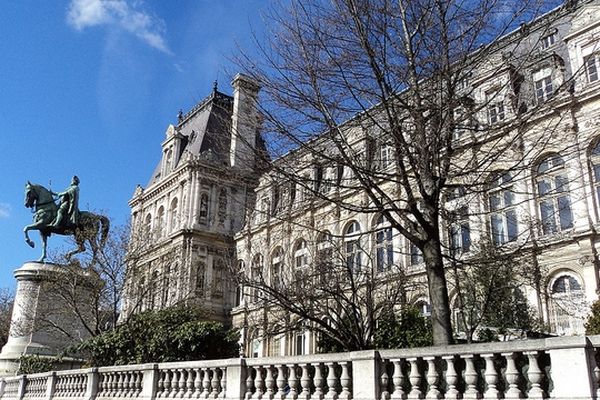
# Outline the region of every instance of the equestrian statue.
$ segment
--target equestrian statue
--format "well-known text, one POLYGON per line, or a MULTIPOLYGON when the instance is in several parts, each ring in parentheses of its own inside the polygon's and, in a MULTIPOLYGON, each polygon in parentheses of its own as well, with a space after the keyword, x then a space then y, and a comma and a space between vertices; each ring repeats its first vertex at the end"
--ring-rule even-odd
POLYGON ((73 176, 70 186, 62 192, 55 193, 40 185, 27 182, 25 192, 25 207, 31 208, 34 213, 33 224, 24 227, 25 240, 27 244, 33 248, 36 244, 29 238, 28 231, 33 230, 38 230, 42 239, 42 255, 38 261, 42 262, 46 259, 47 239, 53 234, 73 236, 78 247, 66 255, 67 259, 86 250, 85 244, 86 240, 91 247, 94 258, 99 249, 105 244, 109 229, 109 219, 105 216, 79 210, 79 185, 80 181, 77 176, 73 176), (60 202, 57 206, 55 196, 60 202))

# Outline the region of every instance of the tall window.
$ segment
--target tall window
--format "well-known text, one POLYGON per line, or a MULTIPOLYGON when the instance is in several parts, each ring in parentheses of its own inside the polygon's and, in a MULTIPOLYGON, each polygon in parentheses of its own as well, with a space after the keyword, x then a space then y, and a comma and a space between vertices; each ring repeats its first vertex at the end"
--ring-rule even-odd
POLYGON ((535 88, 535 92, 536 98, 538 103, 542 103, 549 99, 553 94, 553 87, 551 75, 552 71, 549 67, 541 70, 534 73, 533 78, 535 88))
POLYGON ((382 215, 380 215, 377 221, 375 229, 375 250, 376 268, 377 272, 382 272, 392 267, 394 263, 394 253, 392 229, 387 219, 382 215))
MULTIPOLYGON (((256 254, 252 261, 250 274, 250 278, 252 282, 259 283, 262 281, 262 275, 264 268, 264 257, 260 254, 256 254)), ((252 288, 249 294, 253 302, 257 302, 259 298, 259 288, 252 288)))
POLYGON ((504 106, 503 101, 498 92, 488 92, 486 94, 488 121, 491 125, 499 122, 505 119, 505 110, 504 106))
POLYGON ((470 231, 468 207, 464 206, 451 214, 451 220, 449 232, 450 252, 453 256, 454 255, 469 251, 471 242, 470 231))
POLYGON ((280 191, 279 187, 275 182, 272 188, 272 204, 271 215, 274 215, 273 216, 277 215, 280 209, 280 191))
POLYGON ((171 203, 170 210, 170 230, 173 230, 177 228, 178 222, 178 199, 174 198, 171 203))
POLYGON ((590 160, 592 171, 593 176, 592 177, 594 187, 594 191, 596 198, 596 206, 599 211, 600 209, 600 139, 591 150, 590 155, 590 160))
POLYGON ((584 58, 584 61, 586 73, 587 78, 589 83, 595 82, 599 80, 599 73, 598 71, 600 67, 600 53, 594 53, 584 58))
POLYGON ((199 223, 202 224, 206 225, 208 223, 209 209, 209 197, 207 193, 202 193, 200 196, 200 204, 198 217, 199 219, 199 223))
POLYGON ((164 231, 165 219, 165 213, 164 208, 162 205, 157 212, 156 223, 156 228, 157 234, 159 237, 163 235, 164 231))
POLYGON ((224 287, 224 278, 226 270, 226 266, 223 259, 218 258, 213 262, 212 281, 212 296, 218 298, 223 297, 224 287))
POLYGON ((551 308, 550 310, 553 327, 556 333, 563 335, 580 334, 584 332, 583 322, 588 308, 586 303, 584 290, 579 280, 571 274, 561 274, 552 283, 550 288, 551 300, 551 308))
POLYGON ((278 290, 282 288, 283 284, 283 250, 278 246, 273 253, 271 259, 271 285, 273 288, 278 290))
POLYGON ((306 241, 303 239, 299 239, 296 243, 294 247, 294 267, 298 269, 304 268, 308 266, 308 249, 306 241))
POLYGON ((225 222, 227 214, 227 191, 224 189, 222 189, 219 194, 218 203, 219 207, 218 214, 219 223, 223 224, 225 222))
POLYGON ((423 257, 422 252, 416 245, 411 242, 410 241, 409 248, 410 263, 412 266, 417 265, 423 263, 423 257))
POLYGON ((361 236, 361 229, 359 223, 356 221, 352 221, 346 229, 344 239, 345 250, 346 266, 348 269, 354 272, 360 272, 362 265, 362 250, 360 234, 361 236))
POLYGON ((317 238, 316 260, 315 264, 320 278, 323 283, 331 270, 333 265, 333 243, 331 233, 328 231, 320 232, 317 238))
POLYGON ((392 165, 393 161, 393 147, 388 144, 382 143, 379 148, 379 161, 378 166, 380 170, 385 170, 392 165))
POLYGON ((295 355, 302 355, 306 354, 306 338, 304 332, 298 332, 294 333, 294 345, 295 355))
POLYGON ((536 183, 538 199, 538 204, 542 227, 543 234, 549 234, 558 232, 573 227, 573 218, 569 193, 568 180, 564 160, 558 155, 554 154, 546 157, 539 164, 537 170, 536 183))
POLYGON ((489 205, 492 240, 494 244, 498 245, 516 240, 518 236, 518 229, 515 198, 513 190, 513 181, 510 173, 495 173, 489 185, 488 205, 489 205))
POLYGON ((152 226, 152 218, 151 214, 147 214, 145 218, 144 225, 144 232, 145 234, 149 234, 151 232, 152 226))

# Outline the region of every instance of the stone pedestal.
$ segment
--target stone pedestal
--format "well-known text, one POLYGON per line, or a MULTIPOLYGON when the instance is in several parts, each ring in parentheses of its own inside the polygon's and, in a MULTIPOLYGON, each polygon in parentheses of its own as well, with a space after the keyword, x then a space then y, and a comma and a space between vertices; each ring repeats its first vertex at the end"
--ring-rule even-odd
POLYGON ((18 369, 20 356, 25 355, 56 356, 60 351, 73 342, 73 338, 81 339, 88 336, 81 319, 73 310, 73 297, 81 300, 81 307, 78 311, 80 315, 91 314, 90 290, 83 290, 91 285, 81 284, 77 285, 76 280, 91 282, 81 270, 75 271, 50 263, 26 262, 22 267, 14 271, 14 275, 17 281, 17 286, 12 315, 9 337, 0 354, 0 376, 11 375, 18 369))

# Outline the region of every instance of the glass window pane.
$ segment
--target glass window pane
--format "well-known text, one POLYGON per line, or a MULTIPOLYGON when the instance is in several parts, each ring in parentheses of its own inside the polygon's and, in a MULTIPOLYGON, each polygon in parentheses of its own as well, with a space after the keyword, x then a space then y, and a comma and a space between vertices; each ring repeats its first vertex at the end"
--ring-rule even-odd
POLYGON ((504 191, 504 206, 506 207, 510 206, 514 204, 514 194, 512 191, 508 190, 506 191, 504 191))
POLYGON ((497 210, 501 208, 501 199, 498 193, 495 193, 490 195, 489 202, 490 206, 490 210, 493 211, 497 210))
POLYGON ((558 198, 559 216, 560 221, 561 229, 567 229, 573 227, 573 218, 571 209, 570 200, 568 196, 562 196, 558 198))
POLYGON ((563 175, 555 176, 555 180, 556 192, 560 193, 561 192, 566 192, 569 190, 568 187, 568 181, 567 177, 563 175))
POLYGON ((557 231, 556 227, 556 223, 554 217, 555 213, 554 206, 551 200, 547 200, 540 203, 540 212, 542 221, 542 225, 543 233, 546 234, 553 233, 557 231))
POLYGON ((494 244, 502 244, 504 241, 504 229, 503 225, 502 218, 499 214, 493 214, 491 217, 492 241, 493 239, 494 244))
POLYGON ((595 182, 600 182, 600 164, 593 166, 594 172, 594 178, 595 182))
POLYGON ((462 252, 468 252, 470 249, 470 228, 468 223, 464 223, 461 228, 462 252))
POLYGON ((513 241, 517 239, 518 235, 518 228, 516 212, 514 210, 510 210, 506 212, 507 231, 508 235, 508 241, 513 241))
POLYGON ((551 190, 551 185, 549 181, 545 180, 538 180, 537 183, 538 189, 538 193, 540 196, 544 196, 548 194, 551 190))

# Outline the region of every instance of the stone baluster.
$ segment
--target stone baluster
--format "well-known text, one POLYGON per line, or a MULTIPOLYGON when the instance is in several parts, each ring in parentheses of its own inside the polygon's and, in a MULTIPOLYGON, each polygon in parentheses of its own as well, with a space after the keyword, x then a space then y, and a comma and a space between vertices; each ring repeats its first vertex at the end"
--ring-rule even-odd
POLYGON ((117 372, 117 397, 123 397, 125 394, 126 388, 125 384, 125 380, 127 373, 123 371, 119 372, 117 372))
POLYGON ((514 398, 518 399, 523 398, 523 394, 518 386, 520 379, 520 374, 516 366, 516 359, 519 354, 512 352, 509 353, 502 353, 501 355, 505 357, 507 362, 507 365, 505 373, 506 380, 508 384, 508 388, 505 394, 505 398, 508 399, 514 398))
POLYGON ((74 392, 75 392, 74 387, 75 389, 75 375, 69 375, 68 380, 68 386, 67 395, 68 397, 72 397, 74 392))
POLYGON ((252 398, 253 391, 254 387, 254 380, 252 376, 252 371, 256 369, 249 367, 248 366, 247 370, 246 387, 245 400, 248 400, 252 398))
POLYGON ((262 376, 262 367, 260 366, 256 366, 255 369, 256 370, 256 374, 254 382, 255 392, 253 396, 254 399, 262 399, 262 398, 264 394, 265 387, 262 376))
POLYGON ((424 396, 420 388, 421 381, 422 377, 418 368, 418 358, 408 358, 407 360, 410 364, 410 368, 409 381, 411 384, 411 390, 408 395, 408 398, 413 399, 420 399, 424 396))
POLYGON ((338 386, 338 378, 336 374, 336 364, 333 362, 327 362, 326 365, 328 369, 327 382, 328 387, 328 391, 325 396, 327 399, 336 400, 338 399, 338 394, 337 390, 338 386))
POLYGON ((210 385, 211 381, 210 376, 210 369, 206 368, 202 368, 203 374, 203 380, 202 382, 203 390, 200 397, 205 399, 209 397, 211 390, 210 385))
POLYGON ((485 381, 487 385, 487 389, 484 394, 484 399, 500 399, 500 394, 497 388, 497 384, 499 380, 498 374, 494 365, 495 357, 493 353, 481 354, 485 361, 485 370, 484 375, 485 381))
POLYGON ((220 368, 216 367, 212 369, 211 389, 212 389, 210 396, 210 397, 215 399, 219 397, 220 391, 220 368))
POLYGON ((435 361, 436 361, 435 357, 427 357, 423 359, 426 360, 428 364, 428 368, 426 377, 429 387, 429 389, 426 395, 426 399, 439 399, 443 398, 442 394, 438 388, 439 382, 439 374, 437 371, 435 361))
POLYGON ((529 366, 527 374, 529 380, 531 384, 531 387, 527 395, 528 398, 533 399, 544 399, 544 392, 541 387, 541 383, 544 375, 538 364, 538 358, 541 353, 537 351, 531 351, 524 353, 527 355, 528 359, 529 366))
POLYGON ((180 388, 179 384, 180 382, 181 369, 172 369, 173 372, 171 384, 171 389, 170 397, 175 398, 177 398, 179 394, 180 388))
POLYGON ((288 380, 288 384, 290 389, 287 395, 287 399, 294 400, 298 398, 299 386, 299 380, 296 374, 296 366, 297 365, 293 364, 288 368, 289 373, 288 380))
POLYGON ((459 392, 456 387, 458 383, 458 375, 456 370, 455 361, 455 356, 444 356, 443 358, 446 362, 446 388, 445 399, 459 399, 459 392))
POLYGON ((277 370, 277 381, 276 379, 277 387, 277 392, 275 396, 275 398, 279 400, 283 400, 284 399, 286 394, 285 391, 286 386, 285 367, 283 364, 279 364, 276 366, 277 370))
POLYGON ((347 400, 352 398, 351 388, 352 380, 350 376, 349 369, 350 362, 346 361, 341 363, 342 369, 340 380, 340 384, 342 389, 338 399, 347 400))
POLYGON ((170 396, 171 392, 171 387, 172 381, 171 383, 172 375, 172 371, 167 369, 168 370, 164 370, 165 375, 164 384, 164 388, 163 397, 167 398, 168 397, 170 396))
POLYGON ((177 398, 182 398, 185 396, 186 392, 187 370, 185 369, 179 369, 178 372, 179 377, 178 384, 178 391, 176 395, 177 398))
POLYGON ((115 397, 115 377, 113 372, 109 372, 106 374, 108 379, 107 388, 107 397, 115 397))
POLYGON ((126 397, 130 397, 134 394, 134 389, 132 383, 135 372, 131 371, 126 371, 124 374, 123 385, 124 389, 123 396, 126 397))
POLYGON ((187 370, 186 391, 186 398, 191 398, 194 394, 194 378, 198 370, 192 369, 191 368, 187 370))
POLYGON ((467 355, 464 357, 465 361, 465 377, 466 389, 464 395, 464 399, 477 399, 481 398, 481 394, 477 388, 478 379, 478 375, 475 366, 475 355, 467 355))
POLYGON ((389 400, 390 398, 389 385, 389 376, 387 370, 387 368, 388 364, 386 360, 382 360, 381 362, 382 372, 380 379, 380 394, 381 392, 380 399, 383 400, 389 400))
POLYGON ((594 368, 594 374, 596 381, 596 399, 600 399, 600 367, 597 366, 597 364, 594 368))
POLYGON ((159 371, 159 375, 157 385, 157 391, 156 395, 158 398, 165 397, 165 390, 166 372, 164 371, 159 371))
POLYGON ((273 366, 269 365, 268 365, 266 366, 265 367, 266 371, 265 384, 266 390, 265 388, 265 393, 264 398, 269 399, 273 399, 275 394, 275 390, 276 384, 275 380, 273 376, 273 366))
POLYGON ((322 368, 321 363, 315 363, 314 366, 315 371, 313 379, 313 383, 315 387, 314 393, 312 394, 311 399, 322 400, 324 397, 324 390, 325 381, 322 374, 322 368))
POLYGON ((194 392, 189 396, 195 399, 199 399, 202 392, 202 369, 198 368, 197 367, 194 371, 194 392))
POLYGON ((402 400, 407 398, 406 394, 403 389, 405 378, 402 369, 402 361, 399 359, 394 359, 390 361, 393 363, 394 370, 393 373, 392 380, 394 387, 394 389, 390 397, 391 399, 398 400, 402 400))
POLYGON ((309 373, 309 365, 307 364, 299 364, 302 369, 301 381, 302 391, 303 392, 299 393, 298 398, 302 400, 306 400, 310 399, 310 387, 311 385, 309 373))
POLYGON ((225 398, 226 396, 227 382, 227 370, 226 368, 222 368, 220 369, 221 373, 221 378, 219 384, 220 388, 220 392, 219 397, 221 398, 225 398))
POLYGON ((136 397, 140 395, 143 389, 143 372, 139 372, 135 374, 134 378, 135 378, 134 382, 135 394, 136 397))

